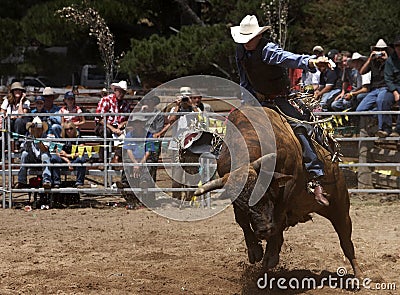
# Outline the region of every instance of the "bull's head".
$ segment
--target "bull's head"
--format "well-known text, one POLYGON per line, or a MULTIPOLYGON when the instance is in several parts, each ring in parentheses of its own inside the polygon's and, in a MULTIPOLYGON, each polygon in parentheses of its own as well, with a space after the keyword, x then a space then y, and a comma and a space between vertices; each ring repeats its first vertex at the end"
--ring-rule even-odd
POLYGON ((248 165, 244 165, 231 172, 226 174, 221 178, 208 182, 195 191, 195 195, 200 195, 218 189, 225 188, 225 194, 231 198, 236 206, 250 217, 250 221, 255 234, 258 239, 266 240, 275 233, 276 227, 274 223, 274 206, 281 184, 291 178, 291 176, 283 175, 278 173, 265 171, 264 167, 274 168, 276 154, 272 153, 260 158, 248 165), (255 203, 253 198, 256 198, 255 203))

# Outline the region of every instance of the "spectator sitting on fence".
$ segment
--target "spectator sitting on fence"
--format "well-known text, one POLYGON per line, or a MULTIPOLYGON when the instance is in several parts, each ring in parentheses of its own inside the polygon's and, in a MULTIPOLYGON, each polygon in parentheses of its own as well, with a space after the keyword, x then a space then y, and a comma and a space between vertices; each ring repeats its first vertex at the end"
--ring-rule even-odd
MULTIPOLYGON (((56 150, 56 154, 53 154, 51 158, 51 163, 55 163, 62 164, 60 163, 75 164, 84 164, 86 161, 84 155, 79 155, 79 151, 77 149, 80 144, 76 139, 78 136, 78 132, 76 127, 73 122, 65 122, 63 126, 61 134, 61 138, 67 138, 72 140, 63 142, 63 147, 61 151, 56 150), (74 151, 73 146, 77 148, 74 151)), ((75 187, 77 188, 84 185, 84 181, 86 172, 86 166, 70 166, 67 168, 71 171, 76 171, 76 178, 75 187)), ((59 188, 61 184, 61 167, 52 167, 53 185, 54 188, 59 188)))
POLYGON ((365 96, 368 91, 368 86, 370 83, 370 72, 366 74, 362 75, 358 72, 368 57, 362 56, 358 52, 354 52, 352 56, 352 58, 346 63, 349 65, 349 69, 345 73, 344 77, 343 82, 346 82, 346 85, 349 85, 349 89, 343 89, 345 92, 342 97, 338 97, 332 102, 331 107, 334 111, 342 111, 348 109, 355 109, 361 99, 365 96), (364 95, 357 98, 358 95, 363 93, 364 95))
MULTIPOLYGON (((360 74, 365 74, 371 70, 371 84, 370 91, 359 104, 356 110, 358 112, 374 110, 382 111, 383 102, 388 100, 393 99, 393 94, 389 92, 384 77, 384 70, 386 61, 388 57, 387 51, 388 47, 386 43, 383 39, 379 39, 376 45, 372 46, 370 55, 360 70, 360 74)), ((391 126, 385 125, 381 115, 378 114, 378 131, 376 132, 376 136, 381 137, 387 137, 391 132, 391 126)))
MULTIPOLYGON (((31 110, 31 113, 47 113, 49 112, 45 109, 44 108, 45 100, 43 96, 37 96, 34 101, 35 103, 35 108, 31 110)), ((48 116, 39 116, 42 121, 47 121, 48 116)))
POLYGON ((52 114, 52 116, 49 116, 47 121, 49 128, 48 132, 49 134, 53 134, 55 137, 60 138, 61 136, 61 120, 60 116, 55 115, 59 112, 60 108, 61 107, 54 105, 54 101, 58 96, 51 87, 45 87, 45 88, 42 95, 45 99, 44 108, 49 114, 52 114))
MULTIPOLYGON (((394 48, 394 51, 390 55, 388 59, 385 64, 384 75, 385 81, 388 87, 388 91, 393 93, 393 97, 390 96, 386 97, 388 99, 384 101, 384 109, 390 110, 392 108, 393 104, 397 104, 399 107, 400 95, 400 35, 398 35, 390 46, 394 48)), ((399 137, 400 131, 400 114, 397 115, 396 126, 395 131, 390 132, 389 135, 391 137, 399 137)), ((384 123, 390 126, 392 120, 391 115, 384 115, 384 123)))
MULTIPOLYGON (((26 124, 31 121, 31 117, 27 116, 19 116, 19 114, 29 113, 30 109, 30 102, 26 95, 25 89, 20 82, 13 82, 11 86, 10 90, 8 94, 4 99, 1 105, 1 112, 7 116, 10 116, 10 120, 11 126, 9 126, 9 131, 17 133, 24 136, 27 132, 26 128, 26 124)), ((18 150, 19 147, 17 143, 14 149, 18 150)), ((6 120, 6 117, 3 119, 6 120)))
MULTIPOLYGON (((309 71, 303 70, 302 73, 302 82, 304 86, 304 87, 308 86, 312 87, 313 91, 317 90, 319 85, 320 77, 320 72, 317 68, 316 72, 313 73, 309 71)), ((322 46, 317 45, 313 47, 312 51, 316 58, 321 57, 319 56, 324 56, 324 50, 322 46)))
POLYGON ((340 93, 342 85, 338 86, 338 79, 339 81, 338 71, 335 69, 331 69, 325 64, 320 64, 317 69, 321 72, 320 75, 320 80, 318 88, 314 92, 314 96, 320 99, 320 104, 323 111, 327 111, 331 101, 333 100, 336 95, 340 93))
MULTIPOLYGON (((82 109, 76 104, 76 99, 75 94, 71 91, 69 91, 65 93, 64 98, 64 102, 65 106, 62 107, 59 111, 60 114, 80 114, 82 113, 82 109)), ((79 126, 80 126, 86 122, 85 117, 83 116, 72 115, 70 116, 61 116, 61 122, 64 127, 64 123, 69 122, 73 122, 79 133, 79 126)))
POLYGON ((352 110, 356 110, 356 109, 359 104, 368 93, 371 81, 371 73, 370 71, 365 74, 361 75, 360 71, 365 62, 368 57, 360 55, 358 52, 354 52, 352 58, 348 61, 349 65, 352 69, 353 82, 356 82, 352 86, 352 90, 346 94, 345 99, 349 99, 352 101, 351 108, 352 110))
MULTIPOLYGON (((49 146, 48 142, 42 141, 41 138, 45 138, 48 127, 47 123, 42 121, 39 117, 35 117, 32 122, 28 122, 26 125, 26 129, 28 130, 28 135, 22 145, 23 150, 21 156, 21 164, 37 163, 41 163, 44 165, 42 174, 43 180, 43 186, 46 190, 51 188, 51 172, 49 167, 50 159, 50 155, 48 147, 49 146)), ((21 166, 18 175, 18 181, 14 187, 14 188, 19 189, 28 187, 27 182, 27 176, 28 166, 21 166)))

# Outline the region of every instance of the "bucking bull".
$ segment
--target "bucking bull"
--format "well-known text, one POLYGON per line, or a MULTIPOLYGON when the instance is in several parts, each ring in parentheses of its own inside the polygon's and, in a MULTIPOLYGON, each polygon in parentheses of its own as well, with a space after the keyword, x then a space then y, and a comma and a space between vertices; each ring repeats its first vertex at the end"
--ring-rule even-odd
POLYGON ((330 206, 320 206, 306 188, 307 176, 302 163, 302 152, 300 144, 286 120, 276 112, 267 108, 249 108, 241 110, 235 110, 230 114, 228 119, 242 135, 247 148, 235 150, 233 159, 227 145, 234 146, 237 140, 228 124, 227 131, 217 164, 217 170, 220 177, 205 184, 196 191, 194 195, 200 195, 216 189, 224 188, 226 193, 232 198, 237 197, 233 202, 235 218, 237 222, 243 230, 248 253, 249 262, 253 264, 262 260, 263 265, 269 269, 275 267, 279 262, 279 255, 283 241, 283 232, 286 228, 311 219, 309 214, 314 212, 330 220, 339 237, 341 247, 351 264, 356 277, 361 277, 362 273, 356 261, 354 247, 351 240, 352 224, 349 214, 350 201, 345 181, 337 162, 332 162, 330 153, 320 146, 316 146, 319 158, 325 162, 325 176, 321 181, 330 201, 330 206), (250 195, 254 189, 257 178, 264 177, 260 168, 263 162, 274 160, 276 156, 276 162, 271 182, 259 201, 254 205, 249 204, 250 195), (276 145, 276 153, 262 154, 261 144, 256 129, 252 126, 261 126, 261 130, 270 136, 275 137, 276 145), (260 110, 265 112, 269 119, 271 125, 265 123, 265 117, 257 115, 260 110), (264 254, 261 240, 267 240, 266 249, 264 254), (244 187, 236 187, 246 177, 244 187), (246 159, 246 153, 250 161, 241 163, 241 159, 246 159), (232 159, 237 162, 231 168, 232 159))

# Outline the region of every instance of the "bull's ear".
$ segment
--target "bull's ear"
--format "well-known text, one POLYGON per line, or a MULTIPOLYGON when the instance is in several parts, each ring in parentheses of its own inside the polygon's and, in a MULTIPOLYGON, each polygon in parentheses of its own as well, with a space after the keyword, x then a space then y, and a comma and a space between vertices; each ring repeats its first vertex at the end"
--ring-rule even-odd
POLYGON ((271 153, 266 155, 265 155, 256 160, 251 163, 251 165, 258 174, 260 170, 262 164, 270 168, 267 170, 274 171, 275 167, 276 155, 276 153, 271 153))
POLYGON ((204 184, 204 185, 198 188, 194 193, 195 196, 201 195, 205 193, 209 192, 213 190, 222 188, 225 184, 229 176, 229 172, 228 174, 224 175, 224 177, 216 179, 204 184))

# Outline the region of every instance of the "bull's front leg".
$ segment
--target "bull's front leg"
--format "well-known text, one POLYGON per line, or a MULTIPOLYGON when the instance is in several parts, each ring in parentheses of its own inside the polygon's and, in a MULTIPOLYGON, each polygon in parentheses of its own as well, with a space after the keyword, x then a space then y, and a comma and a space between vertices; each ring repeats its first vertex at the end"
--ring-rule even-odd
POLYGON ((282 245, 284 240, 283 235, 283 231, 278 229, 277 233, 272 236, 271 237, 267 242, 267 244, 264 257, 262 263, 265 268, 269 269, 273 268, 278 265, 279 261, 279 257, 282 245))
POLYGON ((243 231, 246 244, 248 250, 248 254, 249 262, 253 264, 262 260, 263 256, 263 250, 262 246, 261 241, 257 239, 250 225, 250 220, 248 214, 246 213, 233 203, 235 218, 236 222, 239 224, 243 231))

